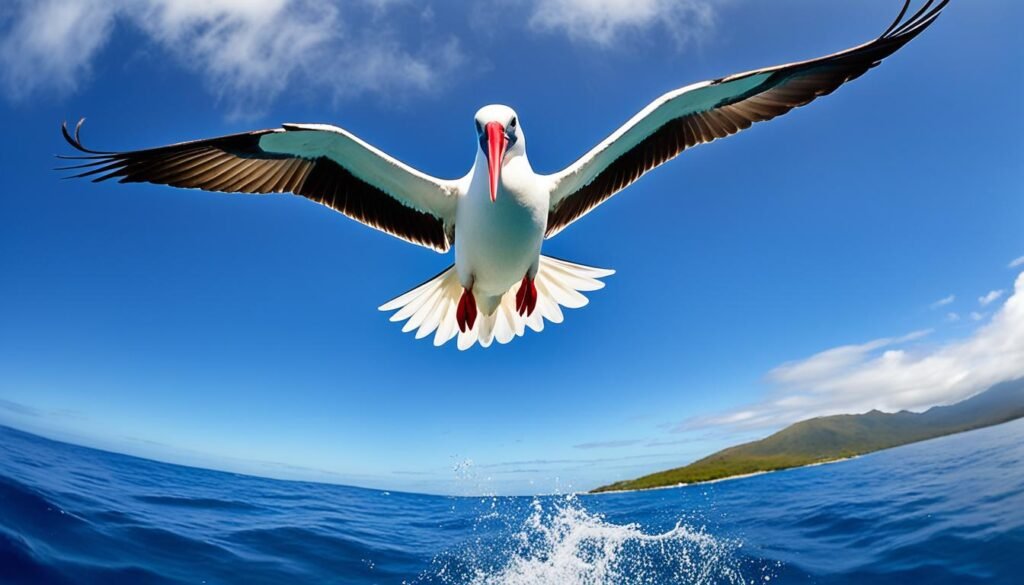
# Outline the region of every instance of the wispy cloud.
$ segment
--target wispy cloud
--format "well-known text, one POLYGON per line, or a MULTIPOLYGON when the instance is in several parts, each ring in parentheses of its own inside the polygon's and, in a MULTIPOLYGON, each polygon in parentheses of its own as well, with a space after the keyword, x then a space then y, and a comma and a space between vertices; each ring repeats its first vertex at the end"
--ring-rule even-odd
POLYGON ((21 100, 43 88, 51 88, 63 93, 73 91, 89 73, 95 56, 108 40, 113 27, 116 10, 114 1, 98 0, 24 0, 8 7, 0 24, 0 78, 7 97, 21 100))
POLYGON ((1008 268, 1012 269, 1024 266, 1024 255, 1015 259, 1009 263, 1008 268))
POLYGON ((987 306, 999 299, 1004 295, 1005 291, 1001 289, 999 290, 993 290, 986 294, 978 298, 978 302, 982 307, 987 306))
POLYGON ((45 414, 37 408, 17 402, 4 399, 0 399, 0 409, 22 416, 35 417, 41 417, 45 414))
POLYGON ((597 449, 619 448, 632 446, 643 442, 645 439, 631 439, 627 440, 618 440, 595 442, 591 442, 574 445, 573 448, 586 450, 597 449))
POLYGON ((953 312, 949 312, 946 316, 946 320, 949 322, 956 322, 960 321, 961 317, 959 313, 953 312))
POLYGON ((952 294, 945 297, 934 302, 929 307, 934 310, 952 304, 956 299, 955 295, 952 294))
POLYGON ((696 436, 679 439, 659 440, 653 440, 643 445, 646 447, 651 447, 674 446, 697 443, 710 438, 710 435, 705 434, 705 435, 696 436))
POLYGON ((669 453, 659 453, 661 452, 614 457, 555 459, 541 459, 509 461, 481 464, 474 466, 483 469, 492 469, 527 466, 542 467, 573 465, 587 465, 601 463, 608 463, 653 458, 670 457, 675 454, 669 453))
MULTIPOLYGON (((854 368, 863 363, 866 358, 878 350, 884 349, 920 339, 930 334, 930 330, 914 331, 899 338, 884 338, 857 345, 848 345, 826 350, 806 359, 784 364, 771 371, 768 376, 769 380, 782 386, 804 388, 811 388, 833 377, 837 374, 854 368)), ((737 416, 742 413, 738 413, 732 416, 737 416)))
POLYGON ((313 89, 334 99, 370 92, 383 93, 399 89, 427 93, 440 85, 436 80, 461 62, 463 55, 455 37, 424 40, 421 48, 413 45, 378 22, 372 27, 356 24, 391 8, 396 2, 373 0, 345 3, 308 0, 268 0, 254 3, 237 0, 23 0, 0 15, 0 82, 8 98, 23 99, 41 90, 72 91, 89 75, 94 62, 117 29, 128 27, 135 29, 183 68, 199 74, 211 91, 235 110, 264 108, 285 92, 301 93, 293 88, 313 89))
MULTIPOLYGON (((235 115, 256 115, 282 96, 313 95, 320 99, 337 100, 368 93, 380 95, 431 94, 451 85, 443 80, 469 60, 458 37, 436 25, 432 7, 400 0, 270 0, 247 2, 243 0, 12 0, 0 9, 0 90, 10 100, 24 100, 47 90, 67 95, 89 82, 95 65, 114 35, 124 30, 139 33, 166 61, 200 76, 208 90, 235 115), (395 22, 416 18, 420 26, 399 26, 395 22)), ((498 0, 511 22, 524 22, 533 33, 565 35, 570 41, 609 48, 631 35, 646 35, 656 28, 675 39, 677 46, 707 36, 715 26, 715 6, 724 0, 498 0)))
POLYGON ((43 409, 19 402, 6 399, 0 399, 0 411, 5 411, 9 413, 23 417, 42 418, 85 419, 84 415, 79 411, 68 409, 43 409))
POLYGON ((714 28, 715 12, 711 0, 529 0, 530 13, 529 19, 530 25, 539 30, 566 33, 571 40, 602 46, 609 46, 629 32, 639 32, 660 26, 680 44, 705 36, 714 28))
MULTIPOLYGON (((768 380, 774 388, 768 400, 719 415, 687 420, 675 430, 682 431, 723 426, 736 430, 777 428, 800 419, 831 414, 864 412, 873 409, 888 411, 925 409, 931 406, 959 401, 1001 382, 1024 377, 1024 273, 1016 279, 1014 292, 992 316, 990 321, 976 329, 970 337, 935 346, 906 345, 925 336, 924 332, 831 349, 802 360, 782 365, 769 373, 768 380)), ((971 313, 974 320, 983 319, 986 315, 971 313)))

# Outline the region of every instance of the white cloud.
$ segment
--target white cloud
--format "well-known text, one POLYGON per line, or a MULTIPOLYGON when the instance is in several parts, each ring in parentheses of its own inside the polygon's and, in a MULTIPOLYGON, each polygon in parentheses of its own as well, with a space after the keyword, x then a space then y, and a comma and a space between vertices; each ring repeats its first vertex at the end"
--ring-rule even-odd
POLYGON ((64 93, 75 90, 80 80, 88 75, 92 61, 109 38, 115 15, 114 3, 103 0, 24 0, 14 6, 8 6, 0 25, 0 81, 9 97, 22 99, 44 87, 51 87, 64 93))
POLYGON ((769 379, 778 384, 790 386, 810 386, 832 376, 837 372, 852 368, 863 362, 868 355, 878 350, 916 340, 929 335, 932 331, 925 330, 911 333, 898 338, 884 338, 857 345, 842 346, 824 351, 804 360, 784 364, 769 372, 769 379))
POLYGON ((955 322, 960 321, 961 318, 959 314, 955 312, 949 312, 946 316, 946 320, 949 322, 955 322))
POLYGON ((951 294, 951 295, 938 300, 931 304, 930 307, 931 309, 935 309, 952 304, 956 299, 955 295, 951 294))
MULTIPOLYGON (((23 100, 47 90, 67 95, 89 80, 94 65, 113 35, 128 28, 138 32, 169 61, 200 76, 212 92, 235 113, 257 113, 285 94, 306 93, 334 100, 364 93, 391 95, 435 92, 449 85, 442 80, 467 60, 456 37, 421 32, 431 26, 417 27, 415 35, 401 34, 390 25, 393 16, 414 14, 427 25, 434 20, 432 7, 403 0, 11 0, 0 4, 0 90, 8 99, 23 100)), ((526 22, 533 31, 564 33, 571 41, 608 47, 629 33, 646 33, 658 27, 681 44, 705 36, 714 28, 715 6, 727 0, 496 0, 510 21, 526 22)))
POLYGON ((1015 259, 1009 263, 1008 267, 1011 269, 1019 267, 1024 266, 1024 255, 1015 259))
POLYGON ((354 26, 352 22, 362 12, 375 14, 389 9, 395 1, 377 0, 344 3, 309 0, 268 0, 257 2, 242 0, 22 0, 0 24, 0 80, 8 96, 18 100, 40 90, 74 91, 116 28, 132 26, 184 68, 200 74, 210 88, 237 110, 262 108, 293 87, 309 88, 335 99, 365 92, 385 92, 397 89, 427 92, 440 85, 437 78, 461 62, 462 56, 456 39, 433 39, 430 49, 415 50, 377 21, 373 27, 354 26))
POLYGON ((975 311, 970 313, 970 318, 974 321, 980 321, 984 319, 986 317, 987 313, 982 313, 975 311))
MULTIPOLYGON (((726 426, 736 429, 755 429, 776 428, 802 419, 833 414, 864 412, 873 409, 885 411, 909 410, 920 411, 932 406, 960 401, 1001 382, 1024 377, 1024 272, 1016 280, 1014 292, 994 314, 989 322, 977 328, 970 337, 934 346, 918 345, 906 348, 906 343, 923 338, 923 333, 830 349, 803 360, 782 365, 769 373, 768 380, 774 387, 771 398, 761 403, 717 416, 690 420, 676 430, 685 431, 714 426, 726 426)), ((973 313, 971 318, 982 319, 984 315, 973 313)))
POLYGON ((987 306, 1000 298, 1004 295, 1005 291, 1001 289, 999 290, 993 290, 983 296, 978 298, 978 301, 981 306, 987 306))
POLYGON ((711 0, 531 0, 530 25, 540 30, 565 32, 572 40, 608 46, 627 31, 637 31, 660 25, 675 38, 677 42, 683 43, 707 34, 714 26, 714 12, 711 0))

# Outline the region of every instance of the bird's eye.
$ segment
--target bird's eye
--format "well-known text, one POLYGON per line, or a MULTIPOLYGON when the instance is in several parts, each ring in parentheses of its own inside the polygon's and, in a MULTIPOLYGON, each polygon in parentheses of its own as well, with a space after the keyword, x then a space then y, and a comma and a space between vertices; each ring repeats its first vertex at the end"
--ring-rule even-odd
POLYGON ((509 125, 510 128, 515 128, 517 123, 517 119, 513 117, 509 125))

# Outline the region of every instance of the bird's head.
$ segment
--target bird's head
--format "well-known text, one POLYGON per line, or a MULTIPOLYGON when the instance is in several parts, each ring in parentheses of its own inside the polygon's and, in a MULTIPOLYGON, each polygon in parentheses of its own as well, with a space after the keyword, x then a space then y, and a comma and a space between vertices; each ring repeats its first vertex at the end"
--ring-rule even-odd
POLYGON ((501 170, 506 160, 523 153, 525 143, 517 115, 513 109, 503 105, 489 105, 480 109, 475 116, 476 130, 478 134, 480 149, 488 165, 490 197, 493 203, 496 199, 501 170))

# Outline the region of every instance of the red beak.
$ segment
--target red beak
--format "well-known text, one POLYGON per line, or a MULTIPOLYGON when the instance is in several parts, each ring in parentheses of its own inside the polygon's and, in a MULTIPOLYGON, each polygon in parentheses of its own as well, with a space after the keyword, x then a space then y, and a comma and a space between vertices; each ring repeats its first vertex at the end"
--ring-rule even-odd
POLYGON ((489 122, 486 126, 485 130, 487 137, 487 150, 489 177, 490 197, 492 202, 496 201, 497 188, 500 175, 502 162, 504 157, 507 145, 507 140, 504 127, 499 122, 489 122))

